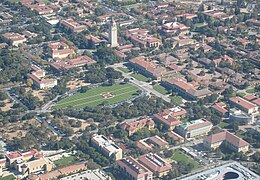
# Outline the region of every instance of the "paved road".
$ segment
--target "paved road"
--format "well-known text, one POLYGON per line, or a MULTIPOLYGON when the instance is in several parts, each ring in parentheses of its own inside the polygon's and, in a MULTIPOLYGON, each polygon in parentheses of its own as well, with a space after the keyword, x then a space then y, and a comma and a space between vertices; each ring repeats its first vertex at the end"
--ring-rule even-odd
POLYGON ((149 93, 153 94, 158 97, 163 99, 163 100, 167 102, 171 102, 171 99, 168 97, 164 95, 153 89, 153 86, 146 82, 143 82, 136 79, 131 76, 127 73, 124 72, 117 68, 119 67, 123 67, 125 66, 121 63, 117 64, 116 64, 109 66, 117 70, 118 71, 120 71, 123 75, 123 77, 129 79, 131 83, 143 90, 149 93))

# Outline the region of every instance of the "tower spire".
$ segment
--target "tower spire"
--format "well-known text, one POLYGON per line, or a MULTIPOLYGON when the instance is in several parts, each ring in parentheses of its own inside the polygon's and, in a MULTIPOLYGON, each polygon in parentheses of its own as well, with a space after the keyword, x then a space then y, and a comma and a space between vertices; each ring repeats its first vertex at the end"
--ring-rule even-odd
POLYGON ((115 21, 113 17, 112 16, 111 21, 109 32, 109 40, 111 47, 116 47, 118 46, 117 35, 117 26, 115 21))

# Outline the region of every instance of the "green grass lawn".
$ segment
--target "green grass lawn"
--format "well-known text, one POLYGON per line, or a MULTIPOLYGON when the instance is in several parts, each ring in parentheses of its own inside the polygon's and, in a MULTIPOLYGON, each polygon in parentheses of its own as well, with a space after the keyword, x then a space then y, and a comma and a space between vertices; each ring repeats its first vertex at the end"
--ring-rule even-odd
POLYGON ((179 72, 177 72, 175 73, 164 76, 163 77, 163 78, 167 78, 176 77, 182 74, 179 72))
POLYGON ((94 88, 89 90, 84 93, 78 93, 60 101, 54 108, 60 109, 61 108, 70 107, 79 108, 83 108, 87 106, 92 107, 105 104, 112 104, 125 101, 133 97, 137 94, 138 88, 129 84, 114 84, 116 85, 108 86, 101 86, 97 88, 94 88), (112 97, 106 98, 105 98, 100 95, 104 93, 109 93, 113 95, 112 97))
POLYGON ((246 95, 246 93, 242 92, 237 92, 236 95, 242 97, 246 95))
POLYGON ((170 96, 168 97, 172 100, 170 101, 177 105, 179 105, 183 103, 182 100, 183 102, 183 98, 179 96, 170 96))
POLYGON ((131 73, 131 76, 140 81, 146 82, 150 79, 145 76, 141 74, 137 73, 133 73, 132 75, 131 73))
POLYGON ((54 164, 58 167, 62 167, 74 164, 76 161, 76 157, 74 156, 67 156, 69 157, 64 157, 58 160, 54 161, 54 164))
POLYGON ((175 150, 173 155, 172 158, 174 160, 178 162, 181 161, 186 161, 184 162, 189 163, 193 164, 193 169, 196 169, 200 167, 200 164, 191 158, 189 157, 179 150, 175 150))
POLYGON ((160 93, 165 95, 166 94, 168 93, 168 90, 164 87, 158 84, 157 84, 153 86, 153 90, 154 89, 160 93))
POLYGON ((128 68, 118 67, 117 69, 121 70, 122 72, 127 73, 131 72, 128 68))
POLYGON ((196 23, 198 24, 194 24, 195 29, 196 28, 199 28, 204 26, 208 26, 203 23, 196 23))
POLYGON ((255 91, 255 89, 253 88, 249 89, 247 89, 246 92, 249 93, 254 93, 255 91))
POLYGON ((223 121, 221 123, 220 121, 219 127, 223 128, 227 128, 229 125, 230 124, 223 121))
POLYGON ((15 180, 15 177, 12 175, 7 175, 9 176, 1 177, 0 176, 0 180, 15 180))

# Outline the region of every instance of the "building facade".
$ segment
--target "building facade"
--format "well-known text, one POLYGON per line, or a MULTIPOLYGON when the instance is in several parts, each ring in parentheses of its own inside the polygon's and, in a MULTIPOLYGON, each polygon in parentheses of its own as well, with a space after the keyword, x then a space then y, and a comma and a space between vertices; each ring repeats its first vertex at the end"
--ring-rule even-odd
POLYGON ((105 156, 109 158, 112 158, 116 160, 122 159, 122 155, 123 153, 121 148, 120 148, 113 142, 104 136, 102 135, 93 135, 95 136, 91 138, 91 142, 92 146, 96 148, 99 151, 105 156))
POLYGON ((236 152, 247 152, 249 149, 249 143, 248 143, 242 139, 235 135, 227 131, 223 131, 215 134, 213 134, 204 138, 203 143, 204 146, 209 149, 215 149, 219 147, 222 143, 224 143, 232 150, 236 152))
POLYGON ((204 119, 199 119, 191 121, 190 121, 183 124, 179 126, 178 127, 177 129, 179 134, 183 137, 187 139, 189 138, 193 138, 197 136, 206 135, 211 129, 213 125, 212 124, 212 123, 204 119))
POLYGON ((109 40, 111 47, 116 47, 120 44, 118 44, 117 29, 117 25, 114 19, 112 18, 110 27, 109 32, 109 40))
POLYGON ((153 180, 153 173, 148 169, 136 160, 130 156, 131 157, 127 157, 118 161, 117 160, 117 164, 122 173, 123 173, 128 177, 131 179, 136 180, 153 180))

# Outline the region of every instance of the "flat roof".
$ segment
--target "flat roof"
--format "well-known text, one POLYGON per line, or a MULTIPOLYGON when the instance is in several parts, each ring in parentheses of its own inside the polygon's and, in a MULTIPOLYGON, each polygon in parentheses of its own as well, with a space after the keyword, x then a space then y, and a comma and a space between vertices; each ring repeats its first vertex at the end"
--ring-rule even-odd
POLYGON ((259 180, 260 178, 260 176, 243 166, 239 163, 235 161, 236 162, 231 162, 227 164, 225 164, 215 168, 209 167, 204 171, 181 179, 184 180, 194 180, 198 179, 203 180, 209 180, 224 179, 224 177, 226 177, 226 179, 229 174, 231 175, 238 176, 236 179, 237 180, 243 180, 247 179, 254 180, 259 180))

